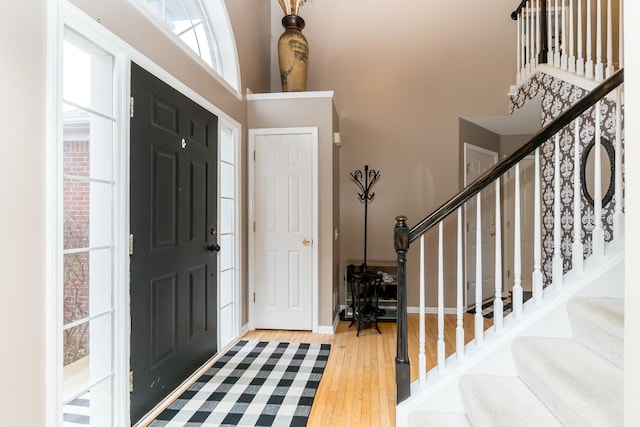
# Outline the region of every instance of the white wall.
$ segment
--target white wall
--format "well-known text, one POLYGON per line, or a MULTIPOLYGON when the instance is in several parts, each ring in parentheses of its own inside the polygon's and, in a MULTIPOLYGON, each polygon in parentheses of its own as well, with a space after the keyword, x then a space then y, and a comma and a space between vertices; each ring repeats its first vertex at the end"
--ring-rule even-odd
POLYGON ((2 226, 0 238, 0 340, 2 347, 0 354, 0 424, 7 426, 45 426, 45 367, 46 357, 45 334, 45 191, 46 179, 45 170, 46 6, 46 0, 25 1, 4 1, 0 7, 0 55, 2 62, 0 69, 0 121, 3 134, 0 143, 0 222, 2 226))
POLYGON ((640 299, 640 247, 637 242, 640 234, 640 168, 634 167, 640 163, 640 123, 636 118, 640 116, 640 52, 634 42, 639 34, 637 23, 640 16, 640 4, 636 1, 627 1, 625 7, 625 117, 630 118, 625 121, 625 135, 626 139, 625 150, 625 164, 635 166, 625 168, 626 176, 626 187, 633 190, 626 192, 626 253, 625 290, 626 294, 625 319, 625 426, 630 427, 637 426, 640 419, 640 405, 638 405, 638 386, 640 380, 640 314, 637 304, 640 299))

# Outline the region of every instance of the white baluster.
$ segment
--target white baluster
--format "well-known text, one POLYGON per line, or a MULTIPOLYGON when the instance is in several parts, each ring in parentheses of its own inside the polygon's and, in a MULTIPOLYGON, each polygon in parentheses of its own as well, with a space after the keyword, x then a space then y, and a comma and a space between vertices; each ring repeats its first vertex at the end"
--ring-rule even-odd
POLYGON ((593 78, 594 66, 592 55, 592 40, 591 42, 592 35, 591 14, 592 10, 591 5, 591 0, 587 0, 586 23, 586 54, 585 73, 587 78, 593 78))
POLYGON ((613 52, 612 19, 612 6, 611 4, 613 0, 607 0, 607 48, 606 57, 607 61, 606 74, 607 79, 612 75, 614 71, 613 60, 613 52))
POLYGON ((516 80, 518 85, 524 81, 524 77, 522 74, 522 64, 521 57, 523 53, 521 41, 522 14, 520 14, 516 20, 517 26, 517 47, 516 51, 517 57, 516 63, 517 71, 517 76, 516 80))
POLYGON ((419 383, 422 388, 426 383, 426 360, 425 345, 426 341, 425 336, 425 307, 426 303, 425 296, 425 264, 424 233, 420 238, 420 261, 419 298, 419 354, 418 358, 419 372, 419 383))
POLYGON ((538 147, 535 151, 535 163, 534 192, 534 266, 532 276, 532 289, 534 302, 537 304, 541 303, 543 299, 543 280, 541 256, 541 205, 540 200, 541 196, 540 169, 540 150, 538 147))
POLYGON ((462 208, 458 208, 458 221, 457 225, 458 229, 457 242, 457 313, 456 340, 456 351, 458 360, 462 360, 464 357, 464 344, 463 309, 463 281, 464 277, 463 272, 463 249, 462 244, 463 240, 462 235, 462 208))
POLYGON ((577 48, 576 71, 577 75, 584 75, 585 71, 585 66, 583 52, 583 28, 582 21, 583 23, 582 12, 582 6, 583 0, 577 0, 578 5, 577 18, 577 48))
POLYGON ((568 68, 567 45, 567 36, 566 25, 567 19, 565 11, 565 0, 561 0, 562 2, 560 12, 562 17, 561 30, 562 43, 561 48, 561 68, 566 71, 568 68))
POLYGON ((535 54, 536 67, 539 63, 539 55, 541 51, 541 31, 540 0, 536 0, 535 6, 536 20, 536 56, 535 54))
POLYGON ((574 39, 574 0, 569 0, 569 47, 568 68, 569 72, 576 72, 576 61, 574 49, 575 42, 574 39))
POLYGON ((619 54, 618 69, 622 69, 624 65, 624 14, 623 10, 624 0, 620 0, 619 9, 619 21, 618 25, 619 29, 619 54))
POLYGON ((495 190, 496 194, 495 199, 495 232, 494 236, 495 246, 495 287, 494 310, 494 325, 497 332, 501 332, 503 327, 503 311, 502 288, 502 259, 501 236, 501 214, 500 191, 500 178, 497 178, 495 186, 495 190))
POLYGON ((580 159, 580 131, 579 118, 574 121, 574 216, 572 254, 572 268, 575 273, 579 274, 583 272, 584 248, 581 235, 582 227, 581 216, 582 218, 580 175, 581 164, 580 159))
POLYGON ((476 254, 475 270, 475 294, 476 310, 474 318, 475 338, 476 346, 479 347, 483 345, 483 339, 484 323, 482 313, 482 241, 481 205, 481 196, 479 192, 476 197, 476 254))
POLYGON ((555 172, 554 181, 554 240, 553 269, 553 285, 557 290, 563 286, 563 262, 561 250, 561 199, 560 195, 561 189, 560 162, 560 133, 556 133, 555 138, 555 172))
POLYGON ((547 5, 547 41, 548 51, 547 62, 549 65, 553 65, 553 61, 554 49, 552 34, 552 27, 551 22, 552 24, 551 14, 552 10, 551 3, 552 0, 548 0, 547 5))
POLYGON ((527 50, 528 52, 527 43, 527 22, 526 9, 523 8, 521 12, 522 18, 521 33, 522 59, 521 57, 522 75, 524 80, 529 79, 528 65, 527 50))
POLYGON ((554 0, 555 2, 554 19, 554 28, 555 32, 554 33, 555 37, 554 44, 554 48, 553 63, 554 67, 559 68, 561 67, 561 57, 559 39, 560 35, 559 30, 560 32, 559 23, 559 17, 560 11, 558 5, 558 0, 554 0))
POLYGON ((521 209, 520 186, 520 162, 515 167, 515 198, 514 221, 514 285, 512 291, 512 304, 515 315, 516 318, 520 318, 522 313, 523 297, 523 291, 521 283, 522 279, 522 275, 521 242, 521 209))
POLYGON ((443 257, 444 259, 443 250, 443 221, 439 222, 438 261, 438 312, 437 316, 438 326, 437 351, 437 360, 438 370, 440 373, 444 372, 445 366, 445 353, 444 330, 444 276, 443 257))
POLYGON ((601 0, 597 0, 596 29, 596 54, 595 77, 596 81, 602 81, 604 74, 604 66, 602 60, 602 9, 601 0))
POLYGON ((529 75, 531 76, 535 71, 535 58, 536 54, 535 45, 534 17, 533 4, 532 6, 533 0, 530 0, 527 4, 529 20, 529 32, 528 36, 529 44, 529 53, 530 57, 529 62, 529 75))
POLYGON ((593 148, 595 156, 594 157, 595 164, 594 171, 594 192, 593 196, 594 204, 594 227, 592 236, 593 242, 593 256, 604 256, 604 233, 602 221, 602 191, 601 178, 602 174, 601 151, 601 105, 600 101, 595 104, 596 112, 595 144, 593 148))
POLYGON ((624 224, 624 217, 622 209, 623 205, 622 194, 622 135, 621 131, 622 119, 622 87, 618 87, 616 90, 616 125, 615 130, 616 134, 615 139, 615 205, 613 225, 613 237, 623 244, 622 238, 625 229, 624 224))

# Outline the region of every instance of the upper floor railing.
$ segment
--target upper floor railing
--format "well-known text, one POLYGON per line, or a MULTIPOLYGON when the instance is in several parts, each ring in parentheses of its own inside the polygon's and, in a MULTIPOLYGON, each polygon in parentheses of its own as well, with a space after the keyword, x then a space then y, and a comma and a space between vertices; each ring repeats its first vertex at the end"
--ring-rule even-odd
POLYGON ((517 21, 517 85, 521 84, 534 74, 539 64, 543 64, 600 82, 605 78, 610 77, 614 71, 623 67, 623 0, 523 0, 512 14, 512 19, 517 21))

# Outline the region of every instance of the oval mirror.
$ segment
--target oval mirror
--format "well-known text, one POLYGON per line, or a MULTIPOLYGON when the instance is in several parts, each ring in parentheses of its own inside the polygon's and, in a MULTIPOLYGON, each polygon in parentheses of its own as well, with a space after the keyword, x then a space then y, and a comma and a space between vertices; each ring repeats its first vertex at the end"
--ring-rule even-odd
MULTIPOLYGON (((601 153, 600 157, 601 167, 601 192, 604 194, 602 198, 602 206, 607 205, 612 199, 615 188, 614 182, 615 178, 615 154, 613 144, 603 136, 600 141, 600 147, 601 153)), ((594 201, 593 196, 595 192, 595 149, 595 140, 588 144, 583 152, 581 166, 581 183, 583 193, 588 203, 593 207, 594 201)))

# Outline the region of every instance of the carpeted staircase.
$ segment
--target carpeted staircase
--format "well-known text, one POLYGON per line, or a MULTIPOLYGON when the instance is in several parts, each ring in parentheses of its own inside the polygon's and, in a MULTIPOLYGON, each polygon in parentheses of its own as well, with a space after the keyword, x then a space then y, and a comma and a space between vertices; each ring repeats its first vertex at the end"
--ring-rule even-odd
POLYGON ((567 304, 567 311, 574 337, 570 338, 521 336, 514 339, 511 345, 511 351, 518 376, 466 375, 458 383, 467 414, 439 412, 414 412, 408 421, 411 427, 424 426, 453 427, 462 426, 487 427, 594 426, 603 427, 623 425, 623 360, 624 302, 623 298, 598 297, 573 297, 567 304))

